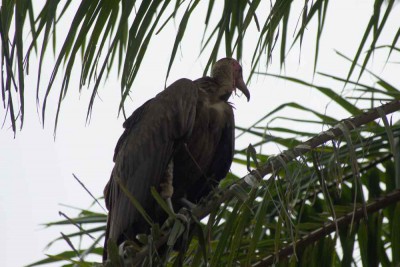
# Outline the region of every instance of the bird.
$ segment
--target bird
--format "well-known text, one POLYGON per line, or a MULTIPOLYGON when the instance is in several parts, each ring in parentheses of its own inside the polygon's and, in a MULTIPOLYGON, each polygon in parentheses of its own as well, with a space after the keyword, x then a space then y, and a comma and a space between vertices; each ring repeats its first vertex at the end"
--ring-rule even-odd
POLYGON ((107 261, 107 241, 110 239, 118 245, 127 240, 134 240, 139 233, 149 233, 149 225, 133 204, 121 186, 125 189, 137 200, 154 222, 163 223, 168 216, 159 206, 150 192, 153 186, 174 210, 178 210, 186 203, 196 204, 214 188, 228 173, 233 160, 235 123, 232 104, 228 100, 238 88, 250 101, 250 93, 243 79, 242 68, 238 61, 232 58, 224 58, 217 61, 212 67, 211 76, 205 76, 193 81, 185 78, 177 80, 161 92, 134 111, 130 117, 123 123, 124 131, 117 143, 113 156, 114 165, 110 178, 104 190, 104 196, 108 214, 103 257, 103 261, 107 261))

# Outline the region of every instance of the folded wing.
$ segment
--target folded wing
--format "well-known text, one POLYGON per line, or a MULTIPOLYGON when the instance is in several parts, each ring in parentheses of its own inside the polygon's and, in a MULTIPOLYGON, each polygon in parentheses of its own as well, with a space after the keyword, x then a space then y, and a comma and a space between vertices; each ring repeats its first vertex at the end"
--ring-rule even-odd
MULTIPOLYGON (((151 217, 157 216, 155 211, 157 206, 150 192, 152 186, 158 188, 167 166, 173 155, 175 148, 191 134, 195 118, 198 89, 194 83, 186 78, 177 81, 136 110, 124 123, 125 130, 117 144, 114 157, 115 165, 108 183, 104 192, 106 204, 109 210, 108 225, 106 235, 106 240, 110 238, 119 243, 124 240, 134 238, 136 234, 146 229, 147 224, 131 202, 118 185, 116 180, 119 180, 147 211, 151 217)), ((152 218, 157 221, 157 218, 152 218)))

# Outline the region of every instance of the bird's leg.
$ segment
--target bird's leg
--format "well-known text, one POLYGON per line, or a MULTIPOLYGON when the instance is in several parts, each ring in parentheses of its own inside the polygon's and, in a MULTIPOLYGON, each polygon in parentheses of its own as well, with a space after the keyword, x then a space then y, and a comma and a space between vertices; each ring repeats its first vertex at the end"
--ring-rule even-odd
MULTIPOLYGON (((166 201, 171 211, 175 214, 174 219, 174 224, 176 223, 176 219, 180 220, 182 225, 186 226, 188 224, 188 220, 185 215, 184 215, 180 213, 175 213, 171 199, 174 191, 173 184, 173 170, 174 166, 172 158, 171 160, 168 164, 164 174, 164 178, 160 184, 160 194, 162 198, 166 201)), ((168 218, 170 219, 166 221, 163 226, 169 224, 168 221, 172 218, 168 218)))
POLYGON ((161 190, 160 194, 165 200, 172 211, 173 213, 174 211, 171 199, 174 190, 173 185, 173 160, 171 159, 167 167, 165 172, 164 179, 160 184, 160 188, 161 190))

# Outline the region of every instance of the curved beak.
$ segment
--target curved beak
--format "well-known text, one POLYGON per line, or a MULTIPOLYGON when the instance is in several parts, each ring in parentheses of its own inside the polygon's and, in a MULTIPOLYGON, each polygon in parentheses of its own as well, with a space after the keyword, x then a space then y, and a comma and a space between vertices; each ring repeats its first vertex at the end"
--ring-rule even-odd
POLYGON ((246 85, 243 80, 244 79, 238 79, 237 84, 236 82, 236 86, 246 97, 248 102, 250 99, 250 93, 246 85))

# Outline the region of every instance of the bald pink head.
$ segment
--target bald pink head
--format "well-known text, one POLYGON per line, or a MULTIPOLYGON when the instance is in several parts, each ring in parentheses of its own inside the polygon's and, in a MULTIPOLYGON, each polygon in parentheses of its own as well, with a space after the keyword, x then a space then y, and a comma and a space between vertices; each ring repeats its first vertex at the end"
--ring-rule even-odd
POLYGON ((242 68, 238 61, 234 59, 230 58, 224 58, 217 61, 213 66, 211 75, 215 78, 220 80, 221 79, 229 79, 232 81, 228 81, 232 84, 232 91, 236 90, 236 88, 240 90, 246 97, 249 102, 250 98, 250 93, 243 79, 242 72, 242 68))

